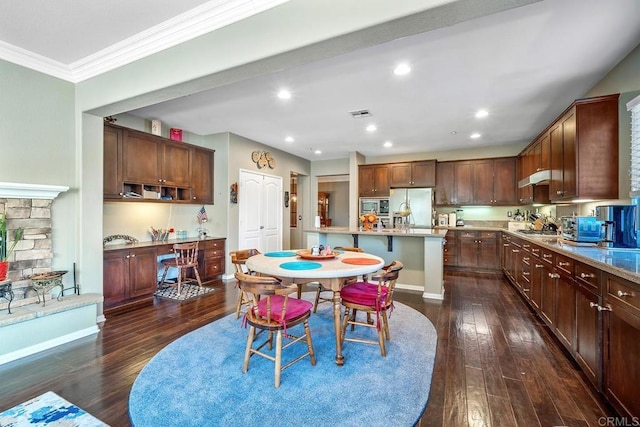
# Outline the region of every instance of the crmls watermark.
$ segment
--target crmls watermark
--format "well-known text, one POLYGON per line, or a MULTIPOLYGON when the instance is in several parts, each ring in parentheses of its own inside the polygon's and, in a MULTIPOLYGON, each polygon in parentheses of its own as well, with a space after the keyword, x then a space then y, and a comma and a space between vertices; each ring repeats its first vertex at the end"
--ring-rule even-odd
POLYGON ((640 427, 640 418, 636 417, 600 417, 598 420, 598 426, 609 427, 640 427))

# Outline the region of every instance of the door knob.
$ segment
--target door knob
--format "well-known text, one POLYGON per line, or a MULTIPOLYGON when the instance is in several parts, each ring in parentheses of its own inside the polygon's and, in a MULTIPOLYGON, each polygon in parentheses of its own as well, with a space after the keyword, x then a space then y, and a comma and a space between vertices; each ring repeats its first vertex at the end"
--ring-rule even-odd
POLYGON ((264 226, 260 226, 261 231, 263 228, 264 230, 264 226))

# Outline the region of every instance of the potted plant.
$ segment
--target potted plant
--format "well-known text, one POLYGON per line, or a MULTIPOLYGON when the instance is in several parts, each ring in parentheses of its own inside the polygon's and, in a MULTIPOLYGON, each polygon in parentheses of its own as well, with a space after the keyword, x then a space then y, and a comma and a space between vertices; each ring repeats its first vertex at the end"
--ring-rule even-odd
POLYGON ((16 229, 13 241, 9 246, 8 238, 6 217, 4 213, 0 215, 0 281, 6 279, 8 271, 9 258, 13 252, 18 241, 22 239, 24 229, 20 228, 16 229))

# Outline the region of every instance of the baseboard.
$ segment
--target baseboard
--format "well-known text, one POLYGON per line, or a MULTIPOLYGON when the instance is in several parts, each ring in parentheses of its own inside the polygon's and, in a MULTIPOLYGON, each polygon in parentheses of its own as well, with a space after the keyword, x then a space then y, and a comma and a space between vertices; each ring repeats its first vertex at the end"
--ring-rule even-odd
POLYGON ((56 338, 40 343, 0 356, 0 365, 14 361, 55 347, 91 335, 99 333, 99 329, 96 325, 91 327, 87 328, 56 338))
POLYGON ((434 293, 430 293, 424 292, 422 295, 422 299, 442 300, 444 299, 444 295, 442 294, 434 293))
POLYGON ((104 323, 106 320, 106 316, 105 318, 104 314, 100 314, 102 315, 97 316, 96 323, 104 323))
POLYGON ((424 286, 416 285, 404 284, 396 283, 395 288, 397 289, 401 289, 415 291, 423 292, 424 290, 424 286))

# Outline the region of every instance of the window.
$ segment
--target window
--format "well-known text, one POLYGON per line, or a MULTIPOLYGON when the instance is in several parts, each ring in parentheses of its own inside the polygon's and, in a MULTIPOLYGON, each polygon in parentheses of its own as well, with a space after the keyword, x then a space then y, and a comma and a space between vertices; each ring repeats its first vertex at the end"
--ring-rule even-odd
POLYGON ((631 188, 630 197, 635 198, 640 196, 640 95, 627 103, 627 108, 631 113, 631 159, 630 174, 631 188))

